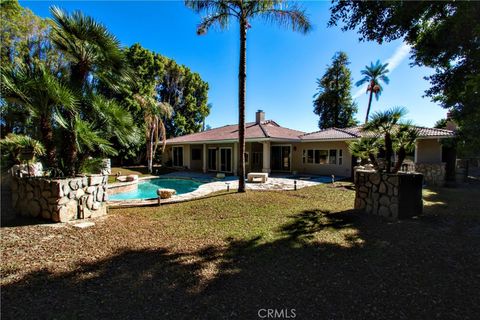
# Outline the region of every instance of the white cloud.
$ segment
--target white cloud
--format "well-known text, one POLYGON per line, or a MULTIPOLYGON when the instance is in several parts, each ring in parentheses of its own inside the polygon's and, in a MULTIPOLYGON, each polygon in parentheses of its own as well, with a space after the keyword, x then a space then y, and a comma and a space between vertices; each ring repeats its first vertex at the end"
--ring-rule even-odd
MULTIPOLYGON (((386 60, 388 61, 384 62, 389 64, 388 67, 389 73, 393 72, 404 59, 407 58, 411 48, 411 46, 405 43, 402 43, 395 51, 393 55, 389 58, 386 60)), ((353 96, 353 99, 355 99, 366 93, 366 91, 368 84, 365 84, 365 85, 358 89, 353 96)))

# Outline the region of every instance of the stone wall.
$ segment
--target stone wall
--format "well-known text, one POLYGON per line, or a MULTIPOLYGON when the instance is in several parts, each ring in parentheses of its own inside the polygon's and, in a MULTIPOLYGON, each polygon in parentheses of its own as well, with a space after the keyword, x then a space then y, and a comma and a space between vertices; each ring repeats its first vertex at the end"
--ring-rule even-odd
POLYGON ((415 163, 415 171, 424 174, 424 181, 427 185, 438 186, 442 186, 445 184, 446 170, 446 163, 415 163))
POLYGON ((390 174, 367 170, 356 170, 356 185, 355 209, 364 211, 369 214, 378 215, 386 218, 390 220, 421 214, 422 208, 422 199, 421 195, 422 175, 417 173, 404 173, 390 174))
POLYGON ((11 182, 12 196, 12 206, 17 213, 25 216, 40 217, 57 222, 64 222, 79 219, 91 218, 101 216, 107 213, 106 201, 108 200, 107 191, 107 184, 108 176, 98 175, 90 175, 81 177, 61 179, 33 178, 21 178, 13 177, 11 182))

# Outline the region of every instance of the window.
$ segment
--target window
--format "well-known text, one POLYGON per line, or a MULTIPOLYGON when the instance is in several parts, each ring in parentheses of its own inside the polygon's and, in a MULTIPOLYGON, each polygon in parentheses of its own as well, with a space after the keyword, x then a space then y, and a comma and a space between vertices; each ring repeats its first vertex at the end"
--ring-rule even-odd
POLYGON ((172 150, 173 156, 172 154, 173 166, 178 167, 183 167, 183 147, 173 147, 172 150))
POLYGON ((332 164, 336 164, 337 152, 337 150, 336 149, 332 149, 330 150, 329 151, 329 162, 327 163, 332 164))
MULTIPOLYGON (((335 149, 326 150, 318 149, 303 149, 303 163, 312 164, 337 164, 337 150, 335 149)), ((342 163, 342 150, 338 150, 338 164, 341 165, 342 163)))
POLYGON ((314 150, 307 150, 307 163, 313 163, 314 155, 314 150))
POLYGON ((248 164, 249 162, 249 153, 247 152, 244 153, 245 164, 248 164))
POLYGON ((191 151, 191 159, 192 161, 196 161, 201 160, 201 156, 202 150, 198 148, 193 148, 191 151))
POLYGON ((338 164, 338 165, 342 165, 343 161, 343 150, 341 149, 339 149, 338 164))

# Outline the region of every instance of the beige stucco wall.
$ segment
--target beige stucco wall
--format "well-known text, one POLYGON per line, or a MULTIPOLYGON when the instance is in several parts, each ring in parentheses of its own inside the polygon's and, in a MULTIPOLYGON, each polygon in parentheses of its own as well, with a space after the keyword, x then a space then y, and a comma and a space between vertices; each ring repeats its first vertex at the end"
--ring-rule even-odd
MULTIPOLYGON (((281 145, 287 145, 291 146, 292 153, 291 158, 291 171, 296 171, 299 173, 311 174, 345 176, 350 178, 351 170, 351 155, 345 142, 333 142, 287 143, 278 143, 272 142, 270 146, 281 145), (303 163, 303 149, 322 149, 326 150, 337 149, 337 164, 338 160, 339 150, 341 149, 343 153, 343 161, 342 165, 335 164, 311 164, 303 163)), ((201 171, 203 168, 203 144, 196 144, 194 145, 177 145, 184 147, 184 166, 188 167, 192 170, 201 171), (197 148, 201 149, 201 154, 202 160, 191 161, 191 148, 197 148)), ((232 155, 238 158, 238 145, 235 151, 233 142, 225 144, 206 144, 207 148, 213 148, 228 147, 232 148, 232 155)), ((246 143, 245 151, 249 153, 249 161, 246 165, 246 172, 251 172, 252 147, 252 143, 246 143)), ((164 163, 172 159, 172 146, 168 145, 162 158, 164 163)), ((234 169, 235 162, 233 159, 232 164, 232 169, 234 169)))
POLYGON ((351 160, 352 158, 345 141, 332 141, 330 142, 309 142, 292 144, 294 148, 292 154, 292 171, 296 171, 300 173, 324 175, 332 175, 347 177, 351 177, 351 160), (337 164, 313 164, 303 163, 303 151, 308 149, 320 149, 324 150, 337 149, 337 164), (339 150, 342 150, 342 165, 338 165, 339 150))
POLYGON ((416 156, 416 163, 440 163, 442 160, 442 146, 440 142, 436 139, 417 139, 416 156))

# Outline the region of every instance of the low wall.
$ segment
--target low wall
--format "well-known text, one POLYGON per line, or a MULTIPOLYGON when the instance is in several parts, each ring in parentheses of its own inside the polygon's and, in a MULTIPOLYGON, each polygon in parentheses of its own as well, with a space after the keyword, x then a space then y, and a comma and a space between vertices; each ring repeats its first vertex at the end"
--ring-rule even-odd
POLYGON ((11 182, 12 196, 12 206, 17 213, 25 216, 40 217, 57 222, 65 222, 73 220, 89 218, 101 216, 107 213, 106 201, 108 200, 107 191, 107 184, 108 176, 98 175, 89 175, 89 176, 61 179, 33 178, 21 178, 13 177, 11 182))
POLYGON ((436 186, 442 186, 445 184, 446 170, 446 163, 415 163, 415 171, 424 174, 424 181, 427 185, 436 186))
POLYGON ((130 192, 138 190, 138 180, 134 181, 128 182, 118 182, 111 184, 108 185, 108 194, 112 195, 115 194, 119 193, 130 192))
POLYGON ((394 174, 380 173, 375 171, 361 170, 356 170, 356 186, 355 209, 364 211, 369 214, 378 215, 391 220, 413 216, 421 214, 423 209, 422 196, 422 174, 416 173, 400 173, 394 174))

